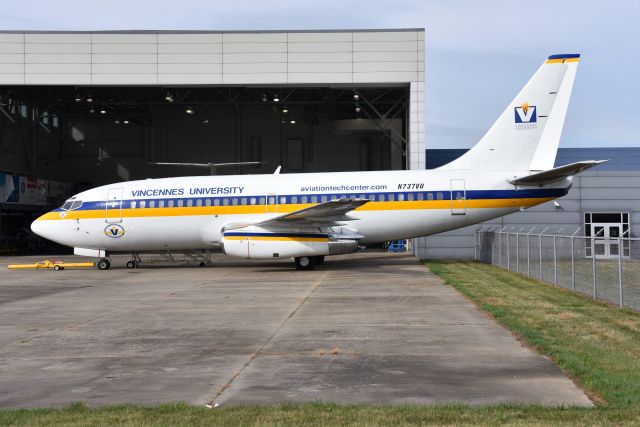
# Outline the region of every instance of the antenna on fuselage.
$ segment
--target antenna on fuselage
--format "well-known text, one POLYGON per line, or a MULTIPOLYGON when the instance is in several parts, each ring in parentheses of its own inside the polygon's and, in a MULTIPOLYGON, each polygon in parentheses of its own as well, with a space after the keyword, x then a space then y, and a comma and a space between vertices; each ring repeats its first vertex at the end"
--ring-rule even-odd
POLYGON ((210 168, 210 175, 216 175, 216 170, 218 167, 222 167, 244 165, 258 165, 264 163, 257 161, 249 161, 247 162, 233 162, 215 163, 211 162, 207 163, 176 162, 148 162, 149 165, 160 166, 166 166, 201 167, 206 167, 210 168))

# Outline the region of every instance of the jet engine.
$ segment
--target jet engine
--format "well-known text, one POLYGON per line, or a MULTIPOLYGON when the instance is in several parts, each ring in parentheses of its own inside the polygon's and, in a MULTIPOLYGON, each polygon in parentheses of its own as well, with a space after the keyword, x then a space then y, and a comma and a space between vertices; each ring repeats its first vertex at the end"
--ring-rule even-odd
POLYGON ((249 227, 240 229, 224 231, 222 239, 223 250, 226 255, 255 259, 292 258, 341 254, 355 252, 358 247, 357 241, 345 239, 333 240, 329 234, 320 232, 292 231, 277 231, 262 229, 255 227, 249 227))

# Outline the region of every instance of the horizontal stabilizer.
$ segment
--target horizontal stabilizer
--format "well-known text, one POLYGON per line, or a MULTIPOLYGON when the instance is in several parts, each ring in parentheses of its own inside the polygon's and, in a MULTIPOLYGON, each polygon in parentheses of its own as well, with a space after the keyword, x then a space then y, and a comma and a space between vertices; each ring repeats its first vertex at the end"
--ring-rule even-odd
POLYGON ((590 160, 588 161, 582 161, 565 165, 544 171, 535 173, 530 175, 522 176, 507 181, 514 185, 540 185, 555 182, 577 174, 607 161, 609 160, 590 160))

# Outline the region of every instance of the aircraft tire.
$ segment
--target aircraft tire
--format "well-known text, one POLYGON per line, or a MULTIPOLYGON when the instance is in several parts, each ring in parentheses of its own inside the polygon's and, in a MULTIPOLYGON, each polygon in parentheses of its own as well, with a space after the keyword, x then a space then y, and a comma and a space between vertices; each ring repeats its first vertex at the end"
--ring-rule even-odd
POLYGON ((315 257, 304 256, 302 257, 297 257, 293 260, 295 260, 296 269, 301 270, 313 270, 315 267, 315 257))
POLYGON ((126 267, 129 269, 135 268, 137 267, 137 263, 135 261, 131 260, 126 263, 126 267))
POLYGON ((54 265, 53 269, 56 271, 57 271, 64 270, 62 269, 64 268, 59 265, 54 265))
POLYGON ((99 270, 107 270, 110 268, 110 264, 109 260, 105 259, 102 259, 98 262, 97 266, 99 270))

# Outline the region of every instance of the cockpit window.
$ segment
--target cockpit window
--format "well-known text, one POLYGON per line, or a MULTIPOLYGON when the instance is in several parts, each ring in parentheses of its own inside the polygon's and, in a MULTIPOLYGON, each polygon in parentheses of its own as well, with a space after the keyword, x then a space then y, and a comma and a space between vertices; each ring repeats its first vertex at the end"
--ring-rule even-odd
POLYGON ((60 208, 60 209, 66 211, 78 209, 82 206, 83 202, 80 200, 68 199, 60 208))

